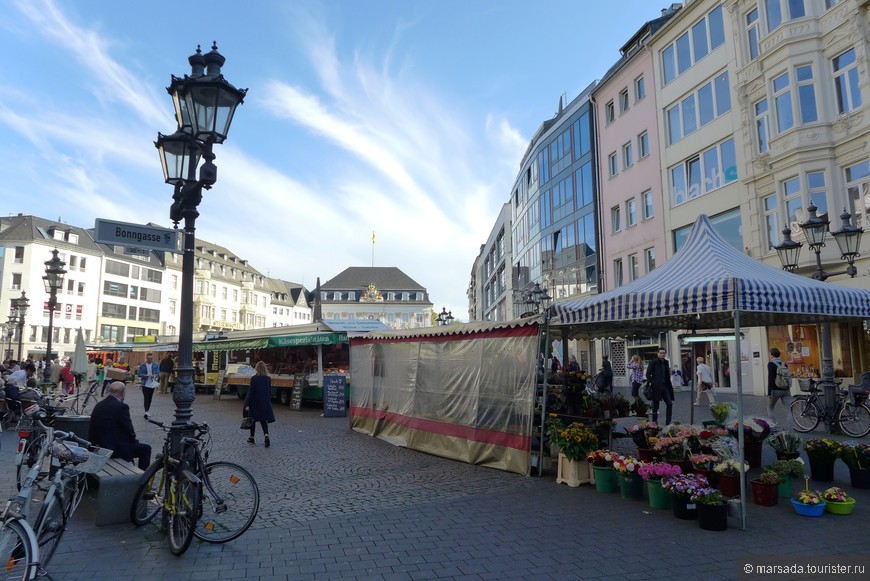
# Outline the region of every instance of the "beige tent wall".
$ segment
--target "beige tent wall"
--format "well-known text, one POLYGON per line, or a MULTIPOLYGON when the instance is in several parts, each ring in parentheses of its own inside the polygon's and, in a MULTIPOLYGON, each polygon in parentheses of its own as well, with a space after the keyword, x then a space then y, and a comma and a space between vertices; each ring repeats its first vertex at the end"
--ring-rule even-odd
POLYGON ((491 332, 434 336, 408 336, 397 333, 395 337, 364 338, 351 341, 351 428, 378 437, 397 445, 448 458, 528 475, 529 468, 536 353, 539 341, 537 325, 525 325, 491 332))

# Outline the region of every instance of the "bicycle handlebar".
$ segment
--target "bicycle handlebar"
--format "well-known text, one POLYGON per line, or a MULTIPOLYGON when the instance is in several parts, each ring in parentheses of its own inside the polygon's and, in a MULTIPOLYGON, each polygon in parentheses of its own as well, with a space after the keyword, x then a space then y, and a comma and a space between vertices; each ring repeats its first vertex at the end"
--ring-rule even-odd
MULTIPOLYGON (((191 428, 197 431, 201 432, 205 432, 209 431, 209 427, 207 423, 198 424, 192 422, 185 425, 184 428, 191 428)), ((171 430, 174 426, 173 424, 169 424, 148 418, 146 418, 146 421, 159 427, 165 431, 171 430)))

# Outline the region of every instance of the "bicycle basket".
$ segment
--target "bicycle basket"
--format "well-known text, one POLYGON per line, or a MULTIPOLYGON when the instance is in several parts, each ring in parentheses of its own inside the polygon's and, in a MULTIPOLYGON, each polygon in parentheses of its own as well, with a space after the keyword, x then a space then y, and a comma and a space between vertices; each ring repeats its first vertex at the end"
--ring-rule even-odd
POLYGON ((51 447, 51 452, 52 456, 65 463, 71 464, 72 469, 78 472, 87 473, 95 473, 102 469, 112 455, 112 450, 101 448, 95 448, 91 451, 69 442, 54 442, 51 447))
POLYGON ((811 392, 811 378, 798 378, 798 384, 801 391, 806 392, 811 392))

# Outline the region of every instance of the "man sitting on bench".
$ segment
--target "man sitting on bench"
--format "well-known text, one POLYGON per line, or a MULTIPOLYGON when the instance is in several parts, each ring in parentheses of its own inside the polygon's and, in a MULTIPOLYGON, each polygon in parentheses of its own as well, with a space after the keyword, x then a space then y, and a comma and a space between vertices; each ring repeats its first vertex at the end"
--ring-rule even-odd
POLYGON ((138 467, 143 471, 149 466, 151 458, 151 446, 138 441, 132 423, 128 404, 124 404, 126 386, 123 382, 115 381, 108 386, 109 394, 95 406, 91 414, 91 420, 88 439, 95 445, 113 450, 113 457, 133 462, 134 458, 138 458, 138 467))

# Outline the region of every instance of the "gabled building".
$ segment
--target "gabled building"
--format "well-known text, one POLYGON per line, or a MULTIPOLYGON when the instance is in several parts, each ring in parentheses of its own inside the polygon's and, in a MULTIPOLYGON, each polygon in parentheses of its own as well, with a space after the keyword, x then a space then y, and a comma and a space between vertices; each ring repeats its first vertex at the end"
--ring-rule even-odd
POLYGON ((278 279, 270 278, 266 280, 271 293, 271 313, 267 315, 267 327, 277 327, 312 323, 312 310, 309 304, 304 287, 295 283, 278 279))
POLYGON ((330 320, 364 319, 379 320, 394 329, 406 329, 432 326, 432 306, 426 288, 415 281, 397 267, 349 267, 333 278, 322 284, 320 288, 320 300, 323 319, 330 320))

